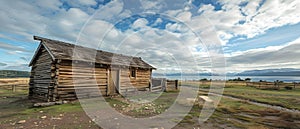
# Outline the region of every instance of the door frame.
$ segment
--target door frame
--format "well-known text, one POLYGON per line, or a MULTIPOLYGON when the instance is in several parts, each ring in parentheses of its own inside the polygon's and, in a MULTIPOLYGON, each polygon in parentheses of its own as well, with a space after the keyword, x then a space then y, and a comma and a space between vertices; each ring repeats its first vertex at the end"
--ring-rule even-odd
POLYGON ((110 85, 115 87, 111 89, 114 89, 114 91, 110 91, 112 95, 113 94, 116 93, 120 93, 120 76, 121 78, 120 73, 120 69, 111 69, 111 76, 110 76, 112 80, 113 85, 110 85), (113 74, 115 71, 115 75, 113 74))

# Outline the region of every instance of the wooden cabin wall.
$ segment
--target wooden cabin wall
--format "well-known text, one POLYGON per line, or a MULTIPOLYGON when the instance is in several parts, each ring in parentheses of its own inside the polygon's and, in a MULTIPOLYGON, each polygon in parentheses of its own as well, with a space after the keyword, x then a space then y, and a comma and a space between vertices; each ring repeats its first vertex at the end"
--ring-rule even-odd
POLYGON ((61 61, 61 62, 57 64, 57 88, 58 98, 61 100, 72 100, 77 99, 77 97, 87 97, 98 96, 100 95, 99 91, 100 91, 102 95, 107 95, 108 75, 108 69, 105 67, 101 67, 97 65, 95 66, 90 65, 92 64, 82 62, 72 66, 72 61, 61 61), (79 92, 81 93, 77 92, 77 96, 76 97, 75 89, 75 88, 81 91, 79 92))
POLYGON ((44 47, 41 47, 40 51, 39 51, 35 61, 32 65, 31 75, 30 78, 29 97, 40 99, 46 101, 51 101, 48 97, 53 95, 50 93, 49 92, 49 87, 51 91, 53 88, 54 83, 53 80, 53 76, 51 76, 55 69, 53 66, 53 63, 50 55, 46 50, 44 47))
POLYGON ((135 88, 139 90, 146 90, 146 88, 149 88, 149 85, 151 77, 151 70, 147 69, 136 69, 136 77, 131 77, 130 74, 130 70, 128 69, 121 69, 120 76, 120 86, 121 92, 125 92, 135 88), (134 88, 130 87, 133 86, 134 88))

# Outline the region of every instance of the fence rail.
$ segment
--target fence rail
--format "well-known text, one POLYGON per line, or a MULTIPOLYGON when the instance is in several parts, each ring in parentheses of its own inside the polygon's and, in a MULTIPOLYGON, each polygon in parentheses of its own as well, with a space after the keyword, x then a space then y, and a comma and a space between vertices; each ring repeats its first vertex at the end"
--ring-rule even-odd
POLYGON ((278 89, 282 88, 289 89, 295 89, 299 87, 300 85, 300 83, 295 83, 297 82, 291 83, 275 82, 246 82, 246 86, 257 87, 255 88, 264 89, 278 89))
POLYGON ((0 79, 0 89, 4 89, 14 91, 12 92, 16 92, 18 90, 27 90, 29 87, 29 78, 6 78, 4 79, 0 79))
MULTIPOLYGON (((270 82, 262 81, 264 82, 259 82, 241 81, 226 81, 226 86, 245 86, 254 87, 260 89, 286 89, 290 90, 295 89, 300 89, 300 82, 284 82, 280 81, 270 82)), ((214 81, 208 80, 202 80, 198 81, 199 80, 195 81, 187 81, 183 83, 188 84, 203 86, 209 86, 213 83, 211 82, 221 82, 223 83, 225 81, 212 80, 214 81)))
POLYGON ((0 84, 0 88, 2 89, 11 90, 12 92, 16 92, 18 90, 28 90, 29 86, 27 83, 27 85, 25 84, 5 84, 7 85, 0 84))
POLYGON ((169 91, 178 90, 178 80, 168 80, 165 78, 152 78, 151 83, 151 88, 150 88, 152 92, 165 91, 169 91))

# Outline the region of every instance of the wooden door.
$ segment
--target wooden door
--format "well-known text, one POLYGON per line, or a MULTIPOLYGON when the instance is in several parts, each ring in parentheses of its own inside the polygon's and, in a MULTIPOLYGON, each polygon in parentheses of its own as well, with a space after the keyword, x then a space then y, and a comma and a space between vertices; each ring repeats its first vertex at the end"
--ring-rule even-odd
POLYGON ((120 85, 120 70, 111 70, 111 75, 112 85, 110 87, 110 95, 112 95, 120 92, 117 91, 119 91, 120 85))

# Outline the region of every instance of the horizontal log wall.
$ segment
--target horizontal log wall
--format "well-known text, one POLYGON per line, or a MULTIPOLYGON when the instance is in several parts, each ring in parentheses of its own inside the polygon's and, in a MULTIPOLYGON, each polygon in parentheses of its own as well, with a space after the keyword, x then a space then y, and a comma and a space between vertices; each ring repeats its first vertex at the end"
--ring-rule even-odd
POLYGON ((58 67, 57 74, 57 90, 58 98, 61 100, 72 100, 77 99, 77 97, 81 98, 86 97, 99 96, 101 91, 102 96, 107 94, 108 76, 107 68, 103 67, 97 67, 97 66, 86 63, 75 64, 74 63, 72 67, 72 62, 68 61, 63 61, 58 64, 57 69, 58 67))
POLYGON ((49 89, 48 91, 49 86, 53 86, 54 84, 52 77, 55 68, 50 55, 45 49, 43 46, 38 53, 39 54, 36 58, 35 61, 32 66, 31 74, 30 78, 29 97, 40 99, 45 101, 49 101, 49 89))
POLYGON ((146 88, 149 88, 149 85, 151 77, 151 70, 147 69, 137 69, 136 72, 136 77, 131 77, 130 74, 130 70, 128 69, 121 69, 120 74, 120 87, 121 92, 124 92, 134 90, 146 90, 146 88))

